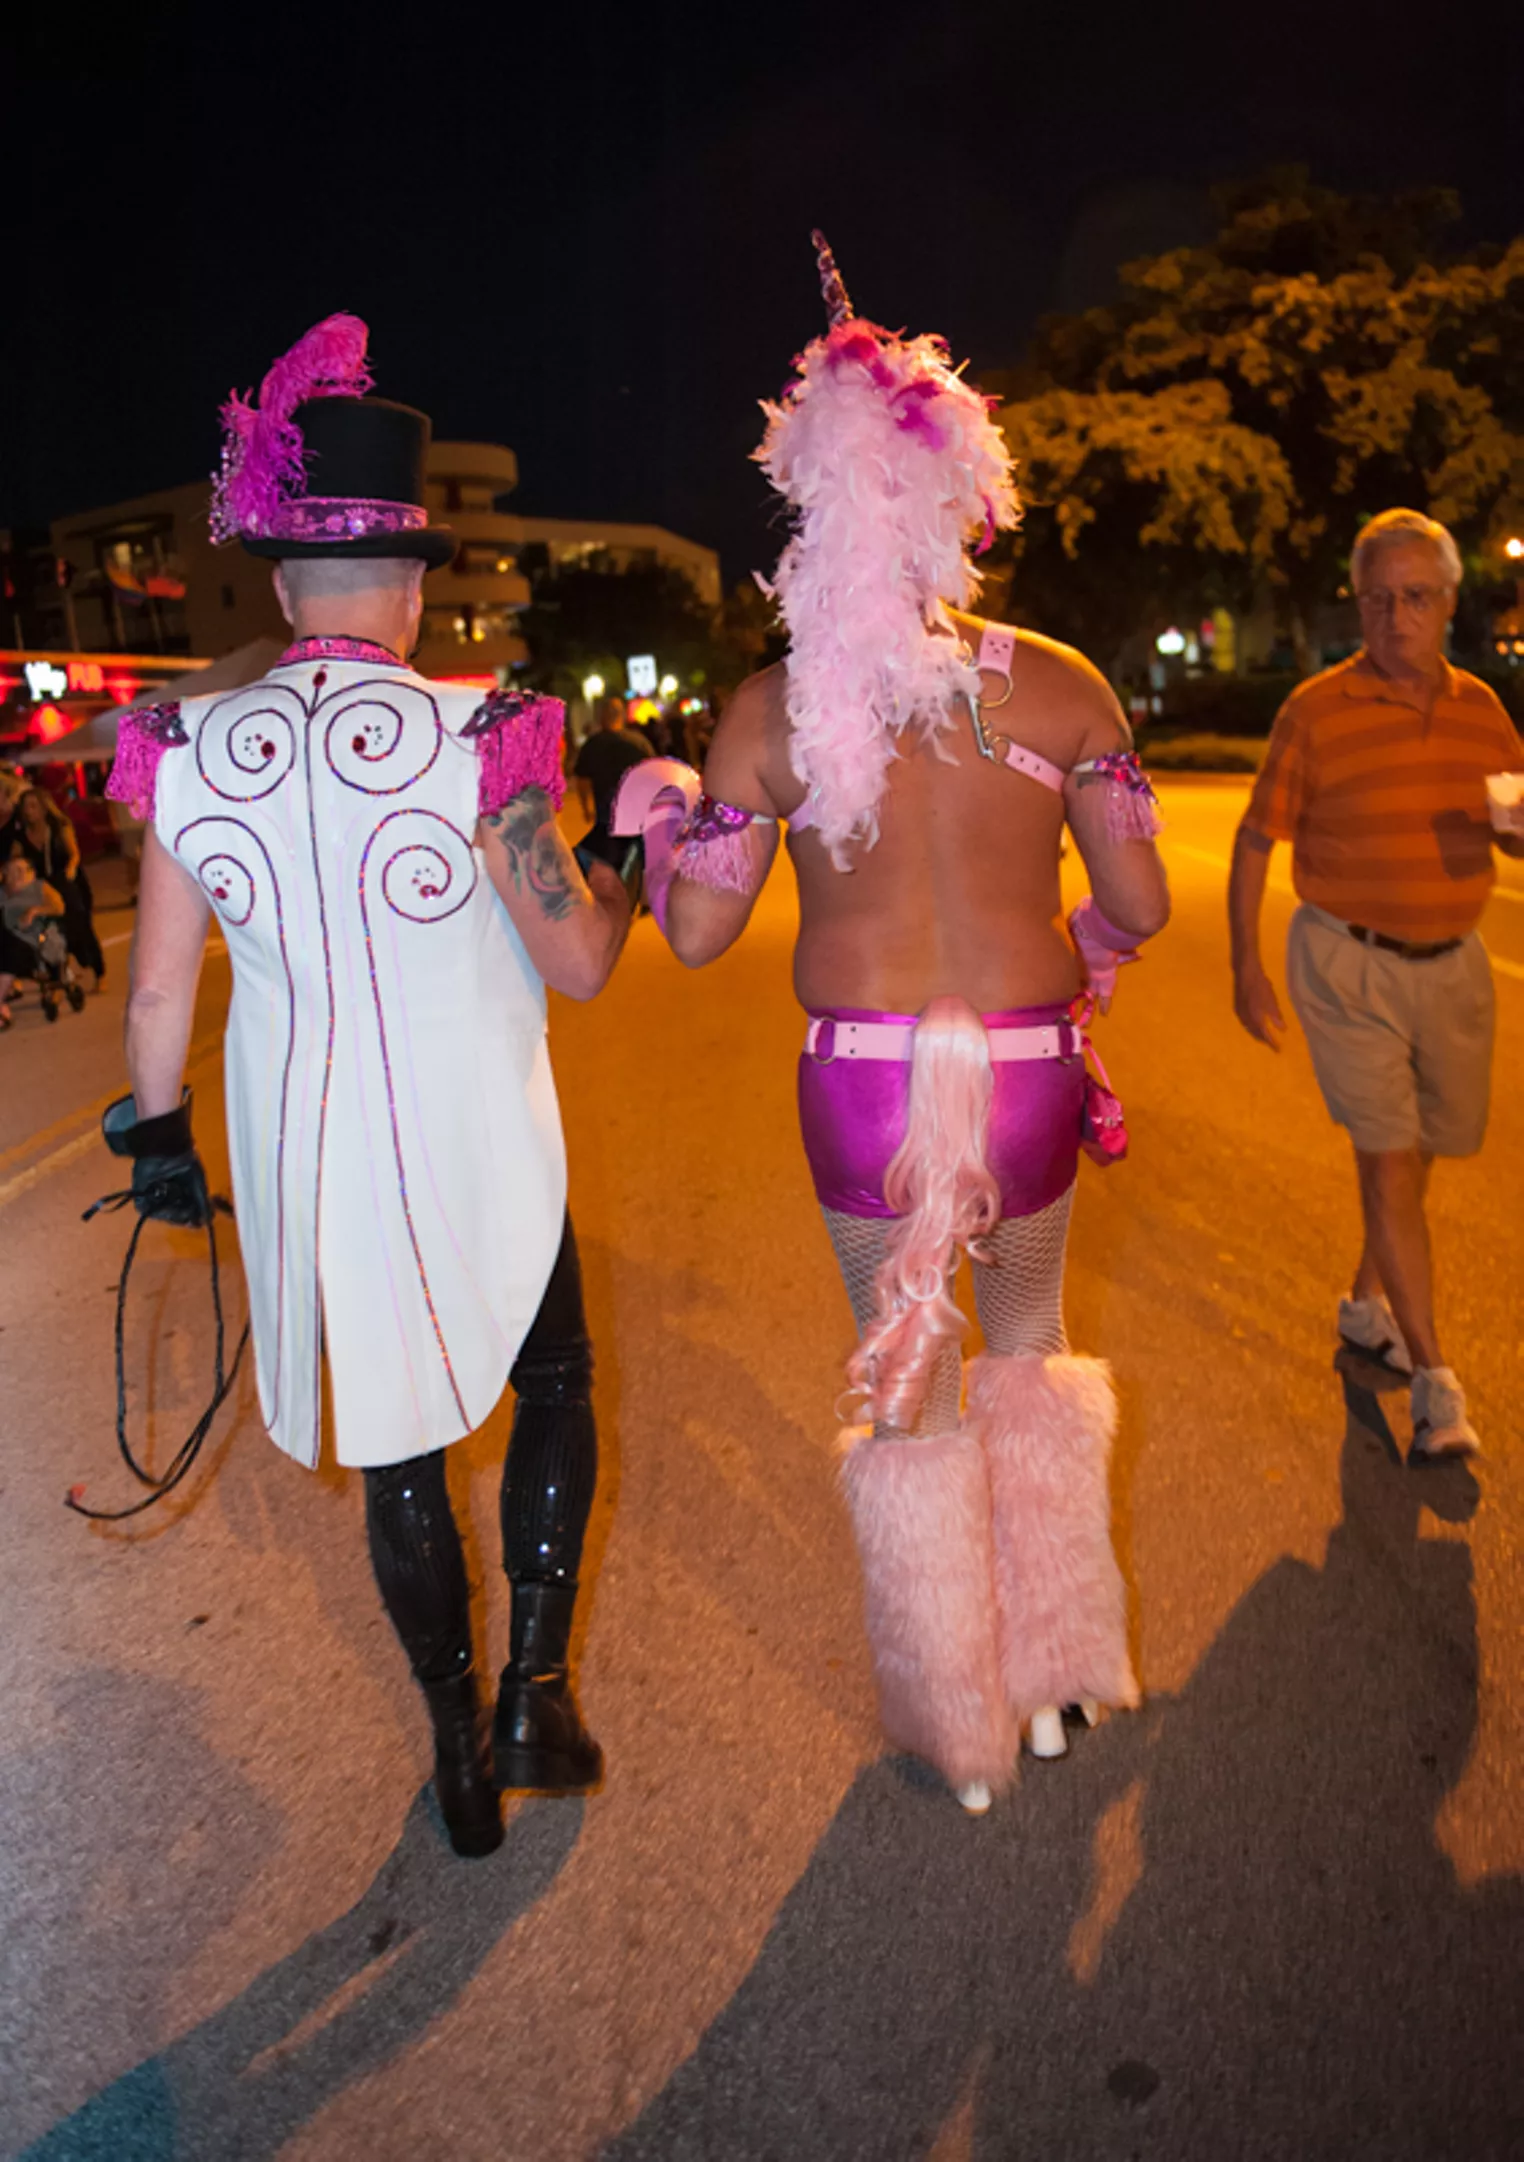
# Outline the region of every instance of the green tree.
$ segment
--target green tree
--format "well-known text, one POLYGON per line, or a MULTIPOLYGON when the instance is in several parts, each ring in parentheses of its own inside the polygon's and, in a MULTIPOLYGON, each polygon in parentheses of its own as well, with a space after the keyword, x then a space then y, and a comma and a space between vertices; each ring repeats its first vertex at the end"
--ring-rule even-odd
POLYGON ((1218 191, 1220 230, 1210 246, 1181 249, 1125 267, 1118 304, 1041 324, 1030 365, 1011 381, 1000 419, 1018 459, 1029 510, 1015 592, 1036 599, 1086 567, 1080 597, 1109 628, 1145 618, 1159 589, 1235 604, 1266 577, 1277 590, 1300 663, 1307 666, 1310 611, 1337 591, 1363 519, 1398 501, 1429 509, 1473 548, 1524 513, 1524 241, 1453 257, 1442 248, 1459 206, 1447 190, 1388 199, 1348 197, 1315 186, 1298 170, 1218 191))

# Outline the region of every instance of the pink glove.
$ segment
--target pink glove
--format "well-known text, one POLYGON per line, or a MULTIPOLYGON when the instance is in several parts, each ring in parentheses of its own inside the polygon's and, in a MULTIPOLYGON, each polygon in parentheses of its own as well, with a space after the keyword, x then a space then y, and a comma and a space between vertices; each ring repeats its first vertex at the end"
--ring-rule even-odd
POLYGON ((1068 927, 1085 968, 1089 987, 1096 996, 1102 1013, 1108 1012, 1115 992, 1119 968, 1141 958, 1134 934, 1120 930, 1106 919, 1091 896, 1086 895, 1069 914, 1068 927))
POLYGON ((674 873, 673 844, 702 792, 699 773, 683 761, 657 756, 630 768, 620 780, 610 815, 610 831, 617 837, 640 836, 643 842, 645 899, 665 936, 668 895, 674 873))

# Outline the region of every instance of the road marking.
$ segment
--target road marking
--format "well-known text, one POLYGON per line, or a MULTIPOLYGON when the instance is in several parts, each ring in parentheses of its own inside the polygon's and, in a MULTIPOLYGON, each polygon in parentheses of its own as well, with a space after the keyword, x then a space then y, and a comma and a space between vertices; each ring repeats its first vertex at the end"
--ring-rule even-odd
MULTIPOLYGON (((1168 852, 1181 854, 1225 872, 1231 871, 1231 863, 1227 857, 1188 844, 1176 842, 1168 844, 1168 852)), ((1294 897, 1294 888, 1290 880, 1282 873, 1272 871, 1267 882, 1270 890, 1294 897)))
MULTIPOLYGON (((100 1143, 99 1118, 110 1103, 117 1100, 115 1095, 100 1099, 81 1113, 76 1113, 0 1155, 0 1163, 13 1162, 36 1147, 39 1142, 73 1124, 82 1115, 88 1122, 85 1129, 0 1184, 0 1211, 46 1178, 71 1164, 100 1143)), ((223 1033, 221 1028, 189 1047, 186 1068, 187 1078, 194 1069, 220 1056, 223 1033)))

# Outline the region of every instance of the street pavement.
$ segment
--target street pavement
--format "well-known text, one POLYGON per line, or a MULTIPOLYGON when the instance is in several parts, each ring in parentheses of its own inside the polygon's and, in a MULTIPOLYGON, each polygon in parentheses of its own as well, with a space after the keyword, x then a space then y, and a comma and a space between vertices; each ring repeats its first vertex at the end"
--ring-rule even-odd
MULTIPOLYGON (((598 1797, 513 1806, 503 1851, 474 1865, 450 1857, 429 1807, 426 1722, 368 1575, 358 1477, 291 1466, 264 1438, 246 1374, 183 1494, 130 1527, 91 1529, 61 1506, 76 1479, 103 1505, 131 1496, 112 1441, 111 1314, 126 1222, 80 1211, 119 1180, 93 1129, 120 1080, 121 944, 104 995, 47 1029, 32 1000, 0 1047, 1 1506, 6 1535, 0 1583, 0 2154, 87 2162, 520 2162, 986 2162, 986 2158, 1507 2157, 1524 2149, 1521 1467, 1524 880, 1514 865, 1483 926, 1500 968, 1495 1113, 1483 1156, 1437 1169, 1433 1208, 1443 1327, 1488 1452, 1479 1468, 1404 1469, 1407 1400, 1334 1371, 1332 1317, 1357 1246, 1354 1183, 1297 1035, 1277 1058, 1235 1028, 1228 998, 1223 886, 1243 785, 1204 781, 1164 789, 1175 922, 1124 981, 1100 1041, 1134 1136, 1125 1166, 1082 1169, 1068 1280, 1071 1336, 1113 1362, 1123 1406, 1112 1491, 1146 1707, 1104 1723, 977 1820, 877 1735, 851 1546, 834 1483, 833 1405, 851 1329, 793 1127, 792 877, 780 868, 741 947, 704 976, 685 975, 642 921, 611 989, 587 1008, 554 999, 551 1026, 596 1343, 603 1470, 584 1601, 579 1686, 610 1768, 598 1797)), ((211 1361, 205 1242, 152 1227, 129 1321, 134 1416, 162 1462, 200 1405, 211 1361)), ((494 1666, 505 1656, 506 1601, 494 1554, 504 1410, 451 1456, 494 1666)), ((195 1033, 196 1122, 215 1185, 226 1183, 217 1038, 229 963, 209 953, 195 1033)), ((1274 951, 1292 906, 1282 850, 1266 911, 1274 951)))

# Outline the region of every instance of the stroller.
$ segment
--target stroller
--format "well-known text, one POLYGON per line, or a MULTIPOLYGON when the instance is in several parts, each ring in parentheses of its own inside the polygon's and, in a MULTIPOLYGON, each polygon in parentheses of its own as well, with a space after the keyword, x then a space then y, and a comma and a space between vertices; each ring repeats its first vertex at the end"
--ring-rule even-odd
POLYGON ((24 949, 29 963, 25 973, 37 982, 44 1016, 49 1023, 57 1022, 61 997, 66 998, 72 1011, 79 1012, 85 1004, 85 993, 57 916, 36 916, 29 924, 8 923, 16 948, 24 949))

